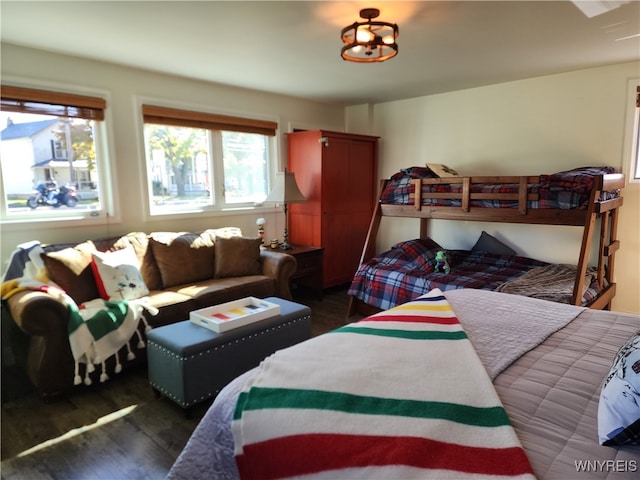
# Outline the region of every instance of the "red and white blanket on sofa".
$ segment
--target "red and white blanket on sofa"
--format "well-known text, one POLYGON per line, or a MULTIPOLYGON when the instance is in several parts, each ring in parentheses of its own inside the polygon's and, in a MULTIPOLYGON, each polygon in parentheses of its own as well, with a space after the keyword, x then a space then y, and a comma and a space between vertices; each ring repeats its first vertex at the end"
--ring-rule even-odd
POLYGON ((533 478, 532 469, 487 373, 451 307, 439 290, 435 290, 415 301, 405 304, 277 353, 267 359, 239 397, 232 425, 236 457, 241 479, 306 478, 310 479, 347 478, 380 479, 403 478, 533 478))

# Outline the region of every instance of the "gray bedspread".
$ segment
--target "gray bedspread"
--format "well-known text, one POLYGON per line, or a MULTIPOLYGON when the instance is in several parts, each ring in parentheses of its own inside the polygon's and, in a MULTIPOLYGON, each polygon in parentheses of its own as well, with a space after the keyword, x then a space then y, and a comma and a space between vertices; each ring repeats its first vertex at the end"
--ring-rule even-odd
MULTIPOLYGON (((542 479, 601 478, 638 478, 640 470, 640 446, 618 449, 598 446, 596 411, 601 384, 619 347, 640 327, 640 316, 598 311, 482 290, 455 290, 444 293, 468 334, 494 383, 538 478, 542 479), (580 468, 598 471, 579 472, 580 468)), ((230 426, 236 399, 247 379, 254 374, 253 370, 239 377, 222 390, 198 426, 168 475, 171 480, 185 479, 238 479, 238 473, 233 456, 233 439, 230 426)))
POLYGON ((600 446, 597 440, 597 411, 601 384, 608 372, 618 349, 640 328, 640 316, 606 311, 587 310, 574 321, 551 336, 539 346, 524 355, 495 378, 494 384, 526 452, 538 479, 640 479, 640 447, 617 448, 600 446))
POLYGON ((234 458, 234 446, 232 433, 230 427, 237 398, 246 382, 255 373, 255 368, 238 377, 221 390, 211 406, 194 431, 188 442, 169 472, 167 478, 173 480, 236 480, 240 478, 234 458))
POLYGON ((483 290, 466 289, 443 292, 468 335, 476 351, 492 380, 501 372, 526 352, 537 346, 553 333, 566 326, 587 308, 559 303, 552 303, 538 299, 483 290))

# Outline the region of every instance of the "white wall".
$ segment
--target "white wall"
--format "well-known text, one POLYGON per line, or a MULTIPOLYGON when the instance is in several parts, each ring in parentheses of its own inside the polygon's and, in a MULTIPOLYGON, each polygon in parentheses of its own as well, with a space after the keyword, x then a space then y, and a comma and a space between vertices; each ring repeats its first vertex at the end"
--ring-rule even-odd
POLYGON ((144 158, 140 114, 135 98, 152 98, 165 102, 200 106, 205 110, 234 115, 274 119, 279 122, 278 143, 282 168, 286 159, 284 133, 296 127, 344 130, 344 111, 343 107, 203 82, 79 58, 3 44, 1 48, 2 83, 53 89, 60 86, 68 88, 79 87, 78 93, 100 91, 108 94, 108 127, 111 141, 111 155, 115 162, 115 174, 113 180, 117 188, 116 217, 88 227, 85 223, 71 228, 37 224, 2 225, 0 266, 4 269, 10 253, 18 243, 36 239, 46 243, 78 241, 89 238, 93 239, 135 231, 183 230, 188 231, 225 226, 239 226, 246 235, 256 235, 256 218, 265 217, 266 239, 282 237, 284 222, 281 209, 264 209, 258 212, 231 212, 225 215, 202 215, 188 218, 167 220, 146 220, 143 214, 144 197, 142 193, 144 182, 142 177, 144 158))
MULTIPOLYGON (((348 108, 346 114, 347 128, 369 129, 372 134, 380 136, 379 176, 386 179, 401 168, 433 162, 446 164, 464 175, 516 175, 550 173, 585 165, 610 165, 626 173, 625 142, 629 141, 624 130, 628 109, 628 80, 640 77, 640 64, 635 62, 584 70, 381 104, 348 108)), ((431 237, 447 248, 470 248, 483 229, 495 235, 516 249, 520 254, 551 262, 576 263, 581 239, 581 229, 572 227, 483 224, 471 222, 433 221, 430 226, 431 237)), ((619 224, 621 247, 616 265, 617 294, 613 306, 619 310, 640 313, 640 208, 639 183, 633 183, 625 188, 619 224)), ((411 219, 383 219, 377 246, 378 251, 388 248, 393 242, 418 237, 418 222, 411 219)))

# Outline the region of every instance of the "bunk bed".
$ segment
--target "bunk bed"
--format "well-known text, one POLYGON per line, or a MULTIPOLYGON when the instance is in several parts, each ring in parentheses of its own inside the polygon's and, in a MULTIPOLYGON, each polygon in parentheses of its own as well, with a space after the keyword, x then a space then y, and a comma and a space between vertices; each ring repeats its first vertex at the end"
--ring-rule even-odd
POLYGON ((435 219, 549 225, 565 225, 583 228, 581 245, 576 264, 563 269, 562 275, 570 275, 569 291, 564 302, 596 309, 609 309, 616 290, 614 279, 615 255, 621 246, 617 236, 618 210, 623 202, 620 192, 624 185, 624 174, 616 173, 612 167, 583 167, 548 175, 528 176, 457 176, 439 177, 429 167, 413 167, 402 170, 380 184, 381 196, 375 207, 357 271, 349 291, 350 296, 349 313, 371 314, 394 306, 435 288, 445 291, 460 288, 475 288, 510 292, 508 282, 520 280, 539 271, 533 269, 555 266, 515 255, 477 251, 446 251, 454 264, 450 273, 433 271, 436 250, 447 250, 429 239, 428 220, 435 219), (376 255, 376 238, 382 217, 407 217, 420 219, 420 239, 396 244, 389 251, 376 255), (597 258, 590 267, 590 254, 594 237, 598 238, 597 258))

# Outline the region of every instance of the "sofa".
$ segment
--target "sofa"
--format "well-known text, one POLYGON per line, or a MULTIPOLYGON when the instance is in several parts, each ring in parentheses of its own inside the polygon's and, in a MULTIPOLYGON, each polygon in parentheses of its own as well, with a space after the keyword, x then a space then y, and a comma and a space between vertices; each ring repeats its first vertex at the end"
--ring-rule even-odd
POLYGON ((11 343, 15 362, 23 366, 29 379, 44 399, 60 396, 73 388, 79 377, 86 384, 96 384, 124 368, 147 360, 144 346, 145 330, 189 319, 190 311, 250 296, 262 298, 272 296, 291 300, 290 279, 296 269, 296 261, 293 256, 260 248, 260 238, 243 237, 239 229, 230 227, 194 233, 176 232, 132 232, 118 237, 67 244, 42 245, 40 253, 47 281, 61 288, 74 302, 70 302, 51 291, 25 289, 11 295, 3 302, 3 311, 11 317, 11 343), (78 362, 71 350, 69 328, 70 320, 69 303, 79 306, 91 305, 97 299, 143 302, 145 306, 135 333, 117 353, 96 368, 89 362, 78 362), (133 254, 135 267, 120 265, 108 259, 133 254), (104 270, 120 274, 120 281, 110 285, 104 270))

